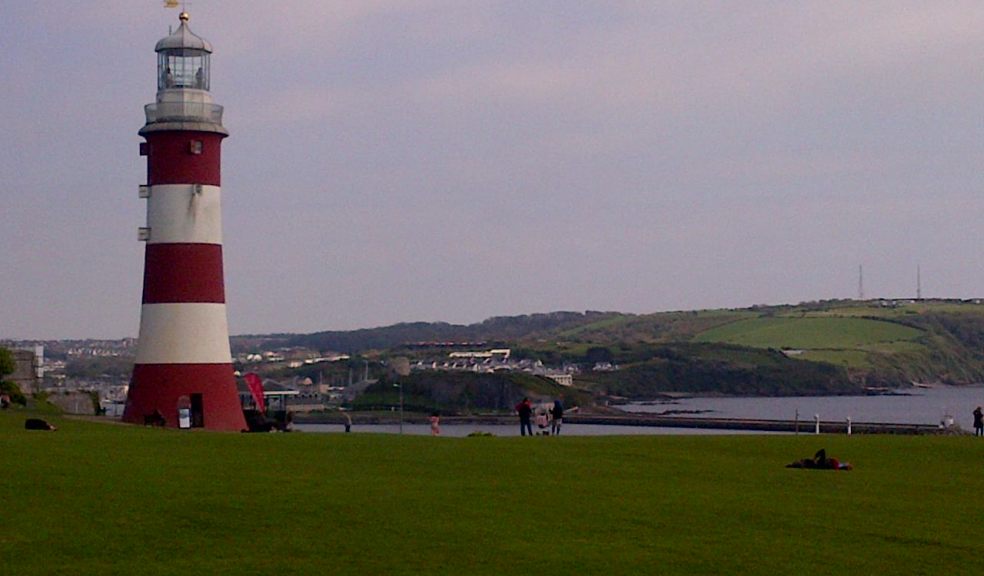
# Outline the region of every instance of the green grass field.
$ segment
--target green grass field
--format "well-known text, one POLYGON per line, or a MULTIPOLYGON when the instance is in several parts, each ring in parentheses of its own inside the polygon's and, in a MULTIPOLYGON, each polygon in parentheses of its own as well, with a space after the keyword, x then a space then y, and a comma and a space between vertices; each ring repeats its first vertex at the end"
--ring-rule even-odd
POLYGON ((694 340, 700 342, 724 342, 755 347, 792 348, 797 349, 846 349, 902 341, 912 341, 923 333, 917 329, 883 321, 845 317, 804 317, 800 318, 778 317, 765 317, 738 321, 700 333, 694 340))
POLYGON ((806 350, 802 354, 796 357, 801 359, 819 362, 824 362, 840 366, 855 367, 861 367, 868 368, 870 364, 867 353, 860 350, 806 350))
POLYGON ((441 438, 364 434, 286 434, 250 435, 169 431, 54 418, 57 433, 23 431, 24 412, 0 412, 0 574, 284 574, 927 574, 976 572, 983 548, 984 441, 970 437, 695 436, 512 438, 441 438), (857 466, 852 472, 789 470, 783 464, 812 454, 819 446, 857 466))

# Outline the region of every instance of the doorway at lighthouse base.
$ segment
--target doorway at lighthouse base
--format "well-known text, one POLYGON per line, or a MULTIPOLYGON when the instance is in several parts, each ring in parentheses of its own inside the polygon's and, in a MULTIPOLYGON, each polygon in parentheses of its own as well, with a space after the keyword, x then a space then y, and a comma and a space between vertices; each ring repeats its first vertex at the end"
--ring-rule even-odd
POLYGON ((134 370, 122 421, 137 424, 161 424, 168 427, 200 427, 215 430, 241 431, 247 428, 236 386, 232 364, 136 364, 134 370), (185 421, 182 426, 182 415, 185 421))

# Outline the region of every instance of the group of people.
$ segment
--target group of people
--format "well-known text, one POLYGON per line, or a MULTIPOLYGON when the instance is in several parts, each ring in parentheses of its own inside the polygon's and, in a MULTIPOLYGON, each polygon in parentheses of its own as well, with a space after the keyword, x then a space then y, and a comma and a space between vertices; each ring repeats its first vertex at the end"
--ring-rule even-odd
POLYGON ((563 404, 560 400, 554 400, 552 404, 539 404, 534 406, 527 396, 514 407, 520 419, 520 430, 522 436, 547 435, 560 435, 565 410, 563 404), (532 425, 535 421, 538 430, 535 435, 532 425))

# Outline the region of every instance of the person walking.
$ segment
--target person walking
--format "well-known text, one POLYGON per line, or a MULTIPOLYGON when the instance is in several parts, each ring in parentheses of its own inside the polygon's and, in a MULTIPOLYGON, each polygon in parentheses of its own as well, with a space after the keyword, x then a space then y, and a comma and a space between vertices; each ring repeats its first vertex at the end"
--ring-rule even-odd
POLYGON ((521 436, 526 436, 527 431, 531 437, 533 434, 531 420, 533 409, 528 397, 524 397, 522 401, 515 406, 515 409, 519 416, 520 422, 521 436))
POLYGON ((551 409, 552 418, 551 425, 551 434, 555 436, 560 434, 564 410, 562 402, 559 400, 555 400, 552 408, 551 409))
POLYGON ((433 412, 429 419, 430 425, 431 435, 436 436, 440 435, 440 418, 438 412, 433 412))
POLYGON ((982 411, 982 407, 978 406, 973 412, 974 422, 973 422, 975 430, 975 436, 984 436, 984 411, 982 411))

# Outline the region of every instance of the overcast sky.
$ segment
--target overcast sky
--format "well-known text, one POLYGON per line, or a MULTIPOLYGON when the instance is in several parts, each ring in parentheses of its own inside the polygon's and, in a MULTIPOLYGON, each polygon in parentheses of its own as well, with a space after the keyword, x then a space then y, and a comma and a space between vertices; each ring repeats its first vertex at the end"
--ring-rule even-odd
MULTIPOLYGON (((223 144, 224 255, 230 329, 233 334, 351 329, 409 321, 477 322, 490 316, 585 309, 636 312, 748 306, 858 296, 858 266, 862 264, 866 297, 915 296, 918 265, 925 297, 984 297, 984 113, 984 2, 830 1, 645 1, 287 0, 280 2, 192 1, 190 28, 213 44, 212 91, 231 136, 223 144)), ((8 0, 0 16, 0 201, 0 338, 119 338, 138 334, 144 246, 135 237, 147 209, 136 193, 147 171, 137 149, 144 105, 155 100, 155 43, 179 22, 158 0, 8 0)))

